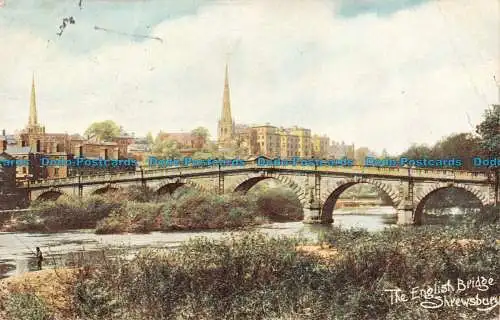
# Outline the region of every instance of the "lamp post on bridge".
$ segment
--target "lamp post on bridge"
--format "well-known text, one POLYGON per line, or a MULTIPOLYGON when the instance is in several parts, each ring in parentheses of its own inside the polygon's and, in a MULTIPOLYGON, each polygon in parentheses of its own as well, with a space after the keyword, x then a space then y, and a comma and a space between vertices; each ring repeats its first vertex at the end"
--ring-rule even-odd
MULTIPOLYGON (((224 177, 221 168, 221 163, 219 160, 218 165, 218 194, 222 195, 224 192, 224 177)), ((225 160, 225 157, 223 152, 222 155, 222 160, 225 160)))
POLYGON ((140 165, 139 166, 139 167, 141 175, 141 185, 143 189, 146 189, 146 182, 144 178, 144 172, 142 164, 140 165))
POLYGON ((314 175, 315 179, 314 192, 315 199, 317 202, 319 207, 320 205, 321 207, 320 200, 320 193, 321 179, 320 175, 318 171, 318 164, 314 156, 313 155, 314 165, 314 171, 315 169, 314 175))
POLYGON ((30 182, 33 176, 32 174, 26 174, 25 177, 27 181, 27 192, 28 200, 31 201, 31 197, 30 182))
POLYGON ((81 183, 81 180, 82 176, 80 172, 77 173, 78 183, 78 196, 81 198, 83 195, 83 187, 81 183))

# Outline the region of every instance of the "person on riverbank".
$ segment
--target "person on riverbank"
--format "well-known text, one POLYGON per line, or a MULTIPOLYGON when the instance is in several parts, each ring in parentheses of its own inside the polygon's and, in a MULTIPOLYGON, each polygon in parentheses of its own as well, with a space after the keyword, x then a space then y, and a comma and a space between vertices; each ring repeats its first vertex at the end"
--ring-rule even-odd
POLYGON ((42 266, 43 256, 41 251, 39 247, 36 247, 36 254, 37 264, 38 270, 42 270, 42 266))

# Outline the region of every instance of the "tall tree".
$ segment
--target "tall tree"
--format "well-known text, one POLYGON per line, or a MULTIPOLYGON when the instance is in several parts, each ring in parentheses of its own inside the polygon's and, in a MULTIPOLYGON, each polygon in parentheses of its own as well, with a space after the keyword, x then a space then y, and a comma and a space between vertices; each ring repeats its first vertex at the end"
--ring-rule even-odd
MULTIPOLYGON (((484 115, 484 120, 477 126, 476 131, 481 137, 482 147, 487 156, 494 157, 500 157, 500 105, 493 105, 488 109, 487 109, 484 115)), ((497 165, 492 171, 494 178, 496 182, 495 189, 495 193, 496 197, 498 197, 499 192, 500 176, 500 169, 497 165)), ((498 198, 495 199, 498 203, 498 198)))
POLYGON ((471 159, 481 153, 481 142, 479 138, 474 136, 469 133, 460 133, 451 135, 441 140, 434 145, 432 149, 433 156, 437 158, 458 158, 462 160, 464 169, 471 169, 473 168, 471 159))
POLYGON ((95 122, 90 125, 85 132, 85 135, 89 138, 96 138, 102 141, 110 141, 114 138, 120 135, 120 126, 115 123, 114 121, 110 120, 106 120, 101 122, 95 122))
POLYGON ((483 149, 488 156, 500 156, 500 105, 493 105, 485 111, 484 118, 482 122, 476 127, 476 132, 480 135, 481 139, 481 144, 483 149))

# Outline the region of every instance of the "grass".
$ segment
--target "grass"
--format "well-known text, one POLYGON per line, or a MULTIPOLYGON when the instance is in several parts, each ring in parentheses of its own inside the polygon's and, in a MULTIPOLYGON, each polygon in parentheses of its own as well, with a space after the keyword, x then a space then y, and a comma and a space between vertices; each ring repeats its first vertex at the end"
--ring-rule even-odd
POLYGON ((492 297, 500 295, 500 247, 494 240, 500 238, 499 211, 492 208, 476 216, 457 219, 444 226, 434 226, 389 228, 383 231, 370 233, 365 230, 333 228, 323 236, 324 247, 332 246, 335 254, 328 257, 296 249, 304 240, 296 238, 273 238, 254 232, 230 236, 222 240, 195 239, 185 243, 177 250, 142 250, 134 259, 126 259, 124 255, 112 255, 105 251, 96 255, 76 255, 72 265, 77 267, 76 280, 69 285, 73 292, 69 297, 75 310, 58 315, 67 320, 80 319, 258 319, 398 319, 445 320, 468 319, 481 320, 493 318, 498 312, 498 307, 488 314, 471 307, 427 309, 421 307, 422 298, 402 303, 391 303, 390 293, 384 290, 398 288, 406 290, 431 287, 436 283, 473 279, 479 276, 494 278, 494 283, 485 293, 472 288, 462 293, 463 297, 476 295, 492 297))

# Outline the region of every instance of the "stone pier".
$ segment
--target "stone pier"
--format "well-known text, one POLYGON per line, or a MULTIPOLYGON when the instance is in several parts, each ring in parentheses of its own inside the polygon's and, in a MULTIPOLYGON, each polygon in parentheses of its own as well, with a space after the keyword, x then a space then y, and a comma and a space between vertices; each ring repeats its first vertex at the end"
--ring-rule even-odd
POLYGON ((414 224, 414 208, 412 202, 408 200, 404 200, 398 205, 397 210, 397 224, 402 225, 414 224))

